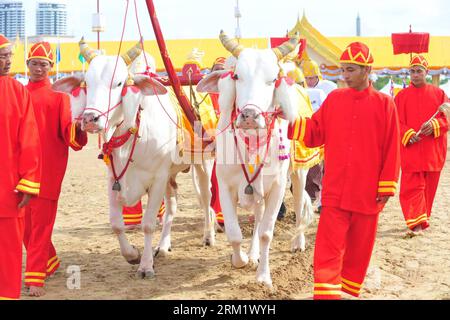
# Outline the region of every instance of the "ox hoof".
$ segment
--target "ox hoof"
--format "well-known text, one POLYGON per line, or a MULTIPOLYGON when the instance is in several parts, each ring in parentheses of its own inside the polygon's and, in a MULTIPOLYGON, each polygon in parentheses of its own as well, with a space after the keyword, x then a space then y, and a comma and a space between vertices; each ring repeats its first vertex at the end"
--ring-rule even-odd
POLYGON ((142 271, 138 270, 136 273, 136 278, 139 279, 145 279, 150 280, 155 278, 155 272, 153 271, 142 271))
POLYGON ((242 257, 235 258, 233 253, 231 256, 231 265, 235 268, 240 269, 245 267, 248 263, 248 257, 245 255, 240 256, 242 257))
POLYGON ((300 252, 304 252, 306 250, 305 247, 306 246, 293 245, 291 249, 292 254, 293 253, 300 252))
POLYGON ((215 241, 212 239, 208 239, 210 238, 206 239, 203 242, 204 246, 213 247, 215 245, 215 241))
POLYGON ((136 258, 131 260, 127 260, 128 263, 132 265, 140 264, 141 259, 141 255, 139 250, 135 247, 133 245, 133 250, 134 248, 137 252, 138 257, 136 258))
POLYGON ((272 281, 270 277, 270 274, 269 276, 263 275, 259 276, 257 276, 257 282, 262 284, 266 287, 270 289, 273 289, 272 281))
POLYGON ((249 262, 251 267, 256 269, 258 267, 259 263, 259 259, 257 258, 250 258, 250 261, 249 262))
POLYGON ((173 251, 172 250, 170 246, 168 249, 165 249, 158 247, 154 249, 156 250, 155 251, 153 256, 156 257, 158 255, 162 256, 163 257, 167 256, 169 252, 173 251))

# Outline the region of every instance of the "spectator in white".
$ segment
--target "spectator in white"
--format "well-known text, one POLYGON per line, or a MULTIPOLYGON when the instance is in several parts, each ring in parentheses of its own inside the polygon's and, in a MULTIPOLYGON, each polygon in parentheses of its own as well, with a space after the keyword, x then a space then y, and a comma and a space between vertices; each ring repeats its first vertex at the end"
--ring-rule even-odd
MULTIPOLYGON (((333 82, 328 80, 324 80, 320 71, 318 64, 307 56, 303 61, 301 65, 307 86, 314 113, 316 112, 330 92, 337 88, 337 85, 333 82), (322 97, 321 93, 314 92, 311 90, 316 90, 319 89, 325 94, 322 97)), ((321 195, 323 171, 323 162, 322 162, 311 168, 308 172, 306 184, 306 189, 312 200, 317 212, 320 213, 321 209, 321 195)))

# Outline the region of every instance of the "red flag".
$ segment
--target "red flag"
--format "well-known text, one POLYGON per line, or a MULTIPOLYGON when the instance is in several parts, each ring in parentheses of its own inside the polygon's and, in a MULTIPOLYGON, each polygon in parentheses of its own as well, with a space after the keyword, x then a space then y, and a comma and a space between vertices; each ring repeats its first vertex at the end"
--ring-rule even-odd
MULTIPOLYGON (((270 38, 270 47, 272 48, 276 47, 289 40, 289 37, 272 37, 274 38, 270 38)), ((299 51, 297 55, 298 58, 300 59, 304 51, 305 49, 306 51, 306 39, 302 38, 299 40, 300 46, 299 51)))
POLYGON ((392 33, 391 38, 392 41, 394 54, 409 53, 419 53, 428 52, 429 44, 429 33, 407 32, 409 33, 392 33))

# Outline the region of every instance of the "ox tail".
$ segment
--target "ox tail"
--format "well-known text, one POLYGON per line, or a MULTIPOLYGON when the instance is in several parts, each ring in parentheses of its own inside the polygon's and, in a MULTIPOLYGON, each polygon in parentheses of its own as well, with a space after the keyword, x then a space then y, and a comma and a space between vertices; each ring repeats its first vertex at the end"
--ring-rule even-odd
POLYGON ((294 234, 291 239, 292 241, 302 233, 304 233, 308 226, 313 222, 314 218, 314 212, 312 204, 311 199, 306 190, 303 194, 302 205, 302 213, 300 217, 300 221, 298 225, 294 230, 294 234))

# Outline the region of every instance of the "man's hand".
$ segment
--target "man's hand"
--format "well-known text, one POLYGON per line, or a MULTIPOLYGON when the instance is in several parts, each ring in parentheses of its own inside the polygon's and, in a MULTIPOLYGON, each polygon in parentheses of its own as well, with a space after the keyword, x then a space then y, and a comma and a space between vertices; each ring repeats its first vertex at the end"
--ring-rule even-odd
POLYGON ((428 136, 432 134, 433 132, 433 128, 431 122, 426 122, 424 123, 423 123, 420 129, 421 134, 428 136))
POLYGON ((378 195, 376 199, 377 203, 380 204, 386 204, 390 197, 391 196, 382 196, 378 195))
POLYGON ((23 196, 21 201, 18 205, 18 208, 22 208, 28 205, 29 202, 32 196, 31 194, 23 193, 22 194, 23 196))
POLYGON ((413 135, 410 139, 408 143, 411 144, 413 144, 418 142, 422 139, 421 138, 420 136, 415 134, 416 135, 413 135))

